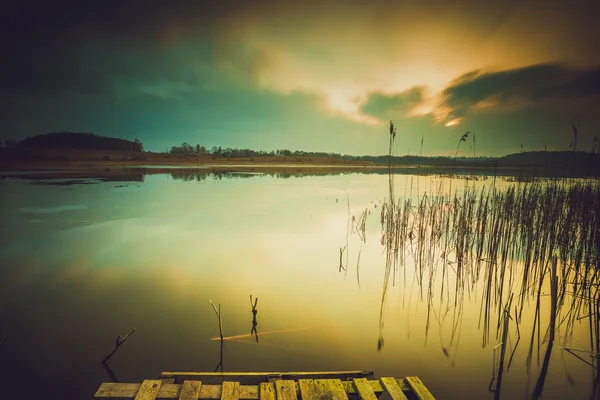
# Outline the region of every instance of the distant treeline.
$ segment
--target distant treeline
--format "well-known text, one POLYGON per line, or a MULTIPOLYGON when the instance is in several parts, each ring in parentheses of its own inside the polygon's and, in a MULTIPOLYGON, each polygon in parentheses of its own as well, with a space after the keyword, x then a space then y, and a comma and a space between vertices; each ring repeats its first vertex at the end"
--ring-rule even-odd
POLYGON ((180 146, 172 146, 168 153, 173 154, 189 154, 210 155, 214 157, 225 158, 243 158, 266 157, 302 157, 325 158, 350 159, 357 159, 361 158, 345 155, 343 156, 338 153, 296 151, 292 151, 285 149, 274 150, 269 152, 260 150, 229 148, 225 148, 214 146, 209 149, 199 144, 192 146, 185 142, 180 146))
MULTIPOLYGON (((391 161, 393 165, 402 166, 454 167, 469 168, 527 168, 531 167, 545 170, 550 174, 556 174, 558 170, 573 172, 577 174, 585 174, 600 175, 600 155, 596 150, 590 153, 578 151, 537 151, 512 154, 501 157, 432 157, 408 155, 402 156, 393 156, 391 161)), ((133 141, 96 135, 89 133, 61 132, 55 132, 29 137, 20 141, 8 141, 0 147, 7 150, 12 148, 21 149, 34 148, 41 149, 80 149, 143 152, 144 148, 141 142, 137 139, 133 141)), ((286 157, 319 158, 365 162, 387 165, 390 161, 389 155, 369 156, 357 156, 328 152, 318 152, 283 149, 268 151, 232 148, 225 148, 214 146, 210 149, 199 144, 194 146, 184 142, 181 146, 173 146, 165 153, 176 154, 210 155, 213 159, 222 158, 234 159, 239 158, 286 157)))
MULTIPOLYGON (((521 167, 537 167, 552 170, 559 168, 573 168, 579 171, 583 170, 600 172, 600 154, 577 151, 536 151, 511 154, 501 157, 480 157, 410 156, 392 156, 392 164, 411 166, 415 165, 449 167, 486 167, 490 168, 521 167)), ((173 146, 168 153, 173 154, 189 154, 210 155, 214 158, 246 158, 269 157, 294 157, 325 158, 376 163, 377 164, 388 164, 390 160, 388 155, 370 156, 363 156, 343 155, 339 153, 316 152, 281 149, 268 152, 259 150, 231 148, 225 148, 214 146, 209 149, 199 144, 194 146, 184 143, 180 146, 173 146)))
POLYGON ((139 152, 144 152, 142 143, 137 139, 130 141, 124 139, 101 136, 90 133, 68 132, 53 132, 29 137, 18 142, 14 141, 8 141, 2 146, 8 149, 13 148, 28 149, 26 148, 45 149, 73 149, 104 150, 139 152))

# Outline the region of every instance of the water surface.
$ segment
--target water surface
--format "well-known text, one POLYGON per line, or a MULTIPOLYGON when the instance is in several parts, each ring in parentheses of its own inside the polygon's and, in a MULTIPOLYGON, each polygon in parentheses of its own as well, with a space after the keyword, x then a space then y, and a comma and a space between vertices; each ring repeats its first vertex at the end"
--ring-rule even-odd
MULTIPOLYGON (((153 174, 133 181, 3 179, 0 218, 0 333, 5 334, 2 351, 2 382, 19 392, 25 383, 34 394, 50 393, 68 398, 91 398, 100 383, 107 381, 137 382, 158 376, 162 371, 247 371, 374 370, 377 377, 418 375, 439 399, 495 398, 489 388, 498 354, 497 326, 493 325, 491 336, 484 341, 481 321, 483 282, 477 282, 460 300, 460 308, 447 293, 429 300, 411 262, 390 281, 383 312, 380 316, 386 264, 379 210, 389 196, 388 176, 380 174, 348 174, 294 177, 290 174, 153 174), (113 347, 117 335, 123 335, 135 327, 136 331, 109 362, 110 372, 99 363, 113 347), (221 306, 225 337, 247 335, 226 341, 221 355, 218 322, 209 300, 221 306), (257 336, 250 336, 253 325, 249 295, 258 297, 257 336), (365 212, 365 241, 351 225, 365 212), (378 349, 379 338, 384 337, 384 345, 378 349)), ((522 337, 502 381, 501 398, 528 398, 539 376, 545 349, 543 330, 529 367, 526 361, 536 305, 534 300, 526 303, 518 329, 522 337)), ((596 371, 569 353, 554 348, 542 398, 591 398, 596 371)), ((396 175, 394 186, 396 195, 408 197, 449 188, 492 186, 492 179, 473 181, 429 175, 396 175)), ((584 319, 569 341, 572 348, 589 348, 590 332, 584 319)), ((549 284, 542 285, 540 325, 547 326, 549 315, 549 284)), ((515 349, 517 329, 513 324, 508 351, 515 349)), ((499 180, 493 184, 501 188, 514 184, 499 180)), ((438 294, 440 281, 431 281, 438 294)))

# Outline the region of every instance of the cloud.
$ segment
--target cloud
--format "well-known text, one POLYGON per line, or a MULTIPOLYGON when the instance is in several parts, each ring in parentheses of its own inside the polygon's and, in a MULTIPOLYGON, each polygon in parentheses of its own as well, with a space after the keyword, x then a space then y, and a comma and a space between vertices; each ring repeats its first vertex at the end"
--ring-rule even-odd
MULTIPOLYGON (((299 91, 325 94, 332 109, 356 117, 351 99, 373 91, 400 92, 420 84, 439 90, 456 75, 488 63, 504 68, 539 61, 539 52, 529 50, 544 40, 553 45, 537 47, 562 50, 574 47, 558 45, 563 29, 544 34, 514 35, 513 25, 522 26, 532 8, 541 23, 573 23, 572 11, 582 8, 559 4, 549 8, 534 3, 511 0, 501 4, 464 0, 458 3, 439 0, 391 2, 379 0, 366 5, 362 2, 337 0, 304 2, 257 0, 250 2, 227 0, 218 2, 180 1, 161 6, 138 0, 83 3, 75 1, 58 0, 53 2, 8 2, 0 17, 0 37, 12 38, 0 48, 3 59, 11 60, 10 66, 0 66, 0 90, 29 85, 30 90, 45 91, 106 91, 110 89, 109 65, 125 48, 130 53, 155 53, 144 67, 129 73, 136 76, 154 65, 170 63, 180 68, 169 68, 175 73, 185 73, 195 63, 170 57, 174 49, 181 47, 193 48, 204 42, 211 48, 207 55, 202 47, 199 51, 214 68, 228 72, 241 83, 257 84, 264 88, 284 93, 299 91), (526 52, 521 56, 515 57, 513 44, 516 36, 526 52), (85 61, 89 54, 102 54, 96 68, 85 61)), ((578 26, 596 26, 579 19, 578 26)), ((592 11, 583 14, 590 19, 592 11)), ((171 78, 161 75, 158 80, 171 78)))
MULTIPOLYGON (((421 0, 361 2, 357 0, 253 1, 225 0, 206 6, 206 2, 183 0, 166 5, 138 0, 87 2, 68 0, 22 2, 11 0, 0 11, 0 57, 8 62, 0 63, 0 114, 11 137, 51 130, 84 130, 115 135, 139 135, 142 139, 156 135, 190 141, 196 133, 212 143, 264 147, 268 139, 279 145, 313 148, 320 134, 330 139, 327 143, 348 143, 348 149, 362 149, 362 140, 386 129, 372 124, 391 118, 404 125, 406 132, 434 132, 437 136, 461 130, 472 110, 517 110, 506 119, 523 118, 523 108, 531 105, 556 106, 572 101, 571 108, 591 108, 596 100, 598 72, 589 65, 600 65, 600 33, 594 19, 600 2, 557 2, 548 7, 538 1, 508 0, 504 2, 421 0), (547 63, 562 59, 571 67, 547 63)), ((419 146, 406 141, 406 147, 419 146)))
POLYGON ((418 106, 422 103, 425 97, 425 92, 426 88, 422 86, 416 86, 400 93, 390 94, 379 92, 375 92, 369 93, 368 97, 360 106, 360 112, 372 116, 381 120, 395 119, 401 116, 408 116, 418 106))
POLYGON ((439 120, 464 117, 476 110, 501 111, 508 111, 530 107, 542 107, 582 112, 597 110, 600 103, 600 66, 593 68, 576 68, 556 63, 533 65, 521 68, 499 71, 486 71, 478 70, 467 73, 453 81, 443 92, 440 97, 440 103, 437 108, 439 120))

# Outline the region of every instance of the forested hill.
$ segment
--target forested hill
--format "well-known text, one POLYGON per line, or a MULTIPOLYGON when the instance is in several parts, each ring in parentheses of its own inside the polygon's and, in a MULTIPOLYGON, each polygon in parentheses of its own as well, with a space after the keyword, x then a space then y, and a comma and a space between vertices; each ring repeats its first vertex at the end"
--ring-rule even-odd
POLYGON ((54 132, 34 136, 23 139, 18 143, 17 147, 22 148, 53 149, 79 149, 102 150, 128 151, 139 152, 143 152, 143 145, 137 138, 134 142, 123 139, 101 136, 90 133, 66 132, 54 132))

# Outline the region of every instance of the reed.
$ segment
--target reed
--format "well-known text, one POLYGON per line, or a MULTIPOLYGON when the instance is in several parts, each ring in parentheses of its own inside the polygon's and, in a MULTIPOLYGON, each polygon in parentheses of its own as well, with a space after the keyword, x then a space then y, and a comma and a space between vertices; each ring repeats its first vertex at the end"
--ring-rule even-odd
MULTIPOLYGON (((458 349, 465 300, 481 290, 479 324, 482 334, 482 346, 486 347, 495 335, 495 340, 500 341, 501 352, 496 395, 499 395, 510 331, 516 332, 517 338, 506 368, 508 372, 520 340, 523 308, 532 300, 535 305, 535 315, 529 339, 526 364, 529 371, 536 349, 539 366, 542 345, 547 342, 543 365, 533 392, 534 397, 541 395, 554 342, 559 337, 562 341, 561 349, 583 360, 576 353, 583 350, 594 357, 588 364, 597 369, 599 361, 600 339, 600 181, 592 179, 521 178, 517 179, 504 178, 505 184, 497 185, 496 174, 491 185, 469 183, 478 179, 467 179, 462 190, 452 188, 452 178, 447 191, 442 181, 436 190, 421 193, 417 184, 417 194, 413 195, 412 177, 403 196, 396 195, 392 159, 397 127, 390 121, 389 133, 388 196, 383 203, 380 211, 381 241, 385 255, 385 268, 379 318, 378 350, 382 350, 386 301, 390 287, 397 285, 403 276, 403 307, 406 299, 407 269, 412 268, 419 299, 427 304, 425 331, 426 341, 432 322, 440 325, 440 343, 445 357, 451 357, 449 349, 458 349), (586 318, 590 340, 589 349, 572 349, 569 345, 574 329, 586 318), (548 326, 542 326, 543 287, 550 281, 550 316, 548 326), (450 344, 443 345, 441 330, 447 315, 452 315, 450 344), (440 284, 439 292, 435 291, 436 283, 440 284)), ((354 222, 363 242, 365 212, 354 222)), ((466 142, 472 132, 466 132, 459 140, 455 156, 459 153, 461 142, 466 142)), ((575 151, 579 124, 577 119, 573 125, 575 151)), ((596 373, 594 384, 600 386, 600 373, 596 373)), ((413 293, 410 289, 408 303, 409 309, 413 293)), ((475 156, 475 138, 473 134, 473 152, 475 156)), ((598 149, 595 139, 592 152, 598 149)), ((357 261, 357 281, 360 256, 357 261)))
MULTIPOLYGON (((540 348, 544 342, 554 342, 560 329, 563 348, 567 348, 575 327, 586 317, 590 336, 589 352, 596 355, 600 346, 599 296, 600 275, 600 180, 549 180, 539 179, 529 182, 515 182, 500 190, 495 183, 491 186, 466 184, 462 190, 445 191, 442 184, 433 192, 414 195, 395 196, 392 186, 381 210, 382 244, 385 248, 386 264, 380 311, 380 334, 377 347, 382 348, 386 296, 390 287, 397 284, 395 276, 406 276, 406 268, 413 268, 419 296, 427 305, 425 333, 429 332, 431 322, 444 323, 440 316, 452 309, 452 331, 451 346, 458 346, 463 301, 481 285, 483 289, 481 298, 480 325, 484 348, 494 336, 504 344, 512 300, 515 324, 510 324, 520 337, 519 326, 525 304, 533 299, 536 307, 535 322, 530 335, 526 364, 531 367, 536 350, 539 363, 541 354, 540 348), (551 316, 549 326, 543 327, 541 315, 543 285, 551 283, 551 316), (440 292, 434 293, 434 282, 441 282, 440 292)), ((545 380, 541 376, 535 393, 540 393, 545 380)), ((547 349, 543 361, 548 362, 551 350, 547 349)), ((391 165, 389 181, 393 186, 391 165)), ((449 347, 442 346, 445 355, 449 347)), ((509 365, 515 353, 513 348, 509 365)))

